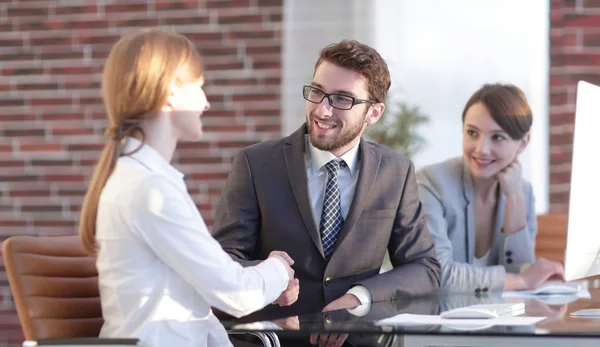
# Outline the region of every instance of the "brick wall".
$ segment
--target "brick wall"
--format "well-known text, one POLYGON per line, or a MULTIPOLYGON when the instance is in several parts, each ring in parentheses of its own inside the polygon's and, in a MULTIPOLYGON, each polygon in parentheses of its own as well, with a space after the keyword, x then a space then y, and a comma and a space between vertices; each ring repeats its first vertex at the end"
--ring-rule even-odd
MULTIPOLYGON (((205 59, 208 98, 213 108, 202 117, 206 136, 201 143, 181 145, 174 162, 186 175, 189 189, 209 225, 229 168, 231 156, 241 147, 280 135, 281 31, 283 0, 68 0, 1 0, 0 5, 0 241, 11 235, 20 234, 54 235, 75 233, 81 203, 89 176, 105 140, 103 133, 106 123, 99 90, 103 62, 112 44, 123 34, 142 27, 162 25, 168 26, 192 39, 205 59)), ((5 276, 0 268, 0 346, 20 339, 5 276)))
POLYGON ((551 50, 550 62, 551 66, 550 79, 550 206, 552 211, 567 211, 569 197, 574 117, 576 94, 576 85, 579 80, 584 80, 600 86, 600 0, 551 0, 550 32, 551 36, 550 45, 551 50))

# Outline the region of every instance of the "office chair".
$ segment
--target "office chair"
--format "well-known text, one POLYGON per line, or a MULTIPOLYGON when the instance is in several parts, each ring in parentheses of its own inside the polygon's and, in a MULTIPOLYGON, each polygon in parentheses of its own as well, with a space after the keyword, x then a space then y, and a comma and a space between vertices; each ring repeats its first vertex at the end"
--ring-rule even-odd
MULTIPOLYGON (((78 236, 39 237, 33 236, 13 236, 3 242, 2 253, 11 289, 22 329, 26 339, 22 346, 27 347, 48 345, 63 346, 109 345, 114 346, 140 346, 144 345, 137 339, 110 339, 97 337, 103 324, 95 258, 87 255, 81 248, 78 236)), ((271 340, 277 347, 279 343, 276 335, 257 332, 251 334, 258 337, 266 347, 272 347, 271 340)))

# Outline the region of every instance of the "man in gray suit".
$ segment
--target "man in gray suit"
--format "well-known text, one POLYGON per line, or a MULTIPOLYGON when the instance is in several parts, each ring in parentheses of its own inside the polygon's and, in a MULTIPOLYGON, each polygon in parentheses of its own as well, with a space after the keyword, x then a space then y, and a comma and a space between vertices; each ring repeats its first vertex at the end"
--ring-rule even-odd
POLYGON ((373 48, 355 41, 344 41, 324 47, 316 64, 312 82, 301 89, 306 100, 306 123, 288 137, 260 143, 241 150, 235 158, 215 216, 213 235, 230 255, 244 265, 252 265, 267 257, 272 250, 286 251, 295 262, 293 266, 297 278, 274 304, 253 315, 248 319, 267 319, 317 311, 356 307, 363 309, 371 303, 436 291, 439 287, 440 266, 436 258, 432 239, 425 226, 412 162, 394 151, 360 138, 366 127, 378 121, 386 108, 383 103, 390 85, 390 78, 386 63, 373 48), (385 273, 379 273, 387 249, 394 269, 385 273))

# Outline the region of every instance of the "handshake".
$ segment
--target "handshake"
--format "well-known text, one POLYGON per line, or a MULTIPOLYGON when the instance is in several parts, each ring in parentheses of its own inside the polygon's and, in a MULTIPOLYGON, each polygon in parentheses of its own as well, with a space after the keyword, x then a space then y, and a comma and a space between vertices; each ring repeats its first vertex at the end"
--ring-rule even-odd
POLYGON ((283 263, 287 270, 289 276, 289 280, 287 288, 280 295, 273 303, 282 306, 290 306, 298 300, 299 292, 299 280, 296 278, 294 278, 294 271, 291 267, 294 263, 293 259, 285 252, 281 251, 274 251, 270 253, 268 258, 274 258, 279 260, 283 263))

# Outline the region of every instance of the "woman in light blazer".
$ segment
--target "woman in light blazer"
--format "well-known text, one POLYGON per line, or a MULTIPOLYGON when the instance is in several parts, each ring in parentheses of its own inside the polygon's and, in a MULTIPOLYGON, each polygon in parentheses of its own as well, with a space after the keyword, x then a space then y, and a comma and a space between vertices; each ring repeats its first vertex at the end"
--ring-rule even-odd
POLYGON ((551 277, 562 277, 563 269, 561 264, 544 259, 535 260, 536 219, 533 192, 530 183, 524 180, 518 158, 529 142, 532 113, 523 92, 513 85, 487 84, 474 93, 467 103, 462 114, 463 126, 463 156, 421 168, 417 173, 419 193, 424 209, 427 226, 435 239, 437 255, 442 266, 442 289, 446 291, 479 293, 491 291, 534 289, 551 277))

